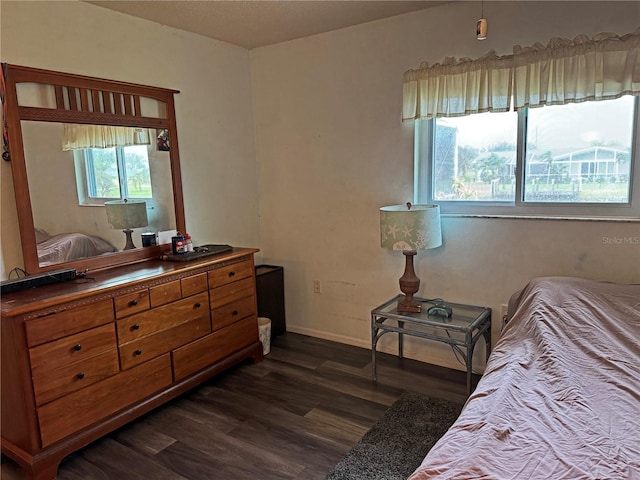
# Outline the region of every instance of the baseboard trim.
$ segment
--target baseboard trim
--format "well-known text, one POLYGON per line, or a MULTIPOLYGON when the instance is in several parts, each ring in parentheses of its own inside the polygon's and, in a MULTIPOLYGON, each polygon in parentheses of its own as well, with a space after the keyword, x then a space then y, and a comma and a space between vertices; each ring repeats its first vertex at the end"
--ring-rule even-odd
MULTIPOLYGON (((292 325, 288 324, 286 328, 288 332, 300 334, 335 342, 363 348, 371 350, 371 343, 365 340, 352 338, 347 336, 334 334, 329 332, 292 325)), ((460 371, 465 371, 465 367, 454 360, 447 361, 446 359, 424 356, 417 357, 408 352, 405 347, 405 357, 418 361, 460 371)), ((395 344, 390 350, 379 343, 376 351, 397 355, 397 350, 395 344)), ((484 372, 485 365, 478 366, 474 365, 474 371, 484 372)))
POLYGON ((341 335, 339 335, 324 331, 291 325, 287 325, 287 331, 322 339, 367 349, 371 349, 371 343, 364 340, 354 338, 341 335))

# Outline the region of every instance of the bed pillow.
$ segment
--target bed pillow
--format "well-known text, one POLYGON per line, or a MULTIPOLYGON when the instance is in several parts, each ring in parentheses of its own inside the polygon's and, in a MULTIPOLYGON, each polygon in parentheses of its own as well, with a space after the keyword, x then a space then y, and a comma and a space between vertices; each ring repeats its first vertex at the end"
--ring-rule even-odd
POLYGON ((35 228, 35 233, 36 243, 41 243, 49 239, 50 235, 45 231, 44 230, 39 228, 35 228))

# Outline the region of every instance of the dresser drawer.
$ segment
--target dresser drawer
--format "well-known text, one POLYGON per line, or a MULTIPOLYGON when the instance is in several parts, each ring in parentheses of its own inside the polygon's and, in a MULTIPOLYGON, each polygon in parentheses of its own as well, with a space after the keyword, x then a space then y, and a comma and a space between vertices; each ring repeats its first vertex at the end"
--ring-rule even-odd
POLYGON ((199 293, 206 291, 208 289, 207 272, 185 278, 180 281, 181 287, 182 297, 187 297, 199 293))
POLYGON ((113 304, 111 299, 101 301, 78 307, 32 320, 26 321, 25 326, 28 346, 31 347, 77 333, 87 329, 108 323, 114 320, 113 304))
POLYGON ((198 317, 205 316, 209 316, 207 305, 208 305, 208 293, 205 292, 194 296, 123 319, 117 321, 118 343, 122 345, 153 334, 159 331, 165 330, 198 317))
POLYGON ((181 298, 181 286, 180 281, 174 281, 168 283, 153 287, 149 289, 150 303, 152 308, 172 302, 181 298))
POLYGON ((253 315, 255 316, 257 309, 255 296, 251 295, 251 296, 242 298, 238 300, 215 309, 211 313, 212 329, 215 331, 248 316, 253 315))
POLYGON ((33 378, 46 374, 46 372, 68 366, 117 348, 117 344, 114 323, 95 328, 29 349, 32 374, 33 378))
POLYGON ((133 367, 149 360, 162 354, 184 345, 211 332, 210 320, 206 310, 203 310, 203 316, 142 338, 133 342, 128 343, 119 347, 121 368, 124 370, 133 367))
POLYGON ((250 296, 255 294, 254 277, 249 277, 211 290, 210 291, 210 301, 211 309, 214 309, 226 304, 236 301, 244 297, 250 296))
POLYGON ((116 318, 121 318, 150 309, 149 291, 145 289, 134 293, 117 296, 114 300, 116 318))
POLYGON ((212 364, 237 351, 258 341, 258 329, 256 317, 248 317, 218 331, 204 337, 174 351, 173 353, 174 379, 178 381, 212 364))
POLYGON ((254 268, 252 260, 247 260, 222 267, 208 272, 209 288, 215 288, 233 282, 237 281, 243 278, 249 277, 254 274, 254 268))
POLYGON ((172 381, 170 355, 164 355, 144 364, 91 385, 45 405, 37 409, 40 428, 40 434, 43 448, 135 403, 170 385, 172 381))
POLYGON ((87 358, 82 361, 53 370, 33 377, 33 382, 36 404, 40 405, 73 392, 116 374, 119 372, 119 363, 117 346, 113 344, 112 348, 108 351, 99 355, 87 358))

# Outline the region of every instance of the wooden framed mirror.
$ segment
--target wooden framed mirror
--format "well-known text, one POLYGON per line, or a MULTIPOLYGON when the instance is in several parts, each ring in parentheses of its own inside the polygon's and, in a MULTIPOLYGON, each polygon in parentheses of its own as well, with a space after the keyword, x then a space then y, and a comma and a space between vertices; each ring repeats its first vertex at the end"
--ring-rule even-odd
POLYGON ((25 272, 31 274, 66 268, 95 270, 159 257, 168 245, 152 245, 158 232, 186 231, 174 102, 174 90, 6 64, 3 68, 5 80, 4 88, 5 117, 25 272), (123 229, 123 223, 107 217, 107 202, 134 204, 144 203, 145 219, 123 229), (135 248, 125 249, 126 230, 133 230, 135 248), (98 148, 95 137, 106 137, 98 148), (146 233, 145 238, 153 241, 142 241, 142 233, 146 233))

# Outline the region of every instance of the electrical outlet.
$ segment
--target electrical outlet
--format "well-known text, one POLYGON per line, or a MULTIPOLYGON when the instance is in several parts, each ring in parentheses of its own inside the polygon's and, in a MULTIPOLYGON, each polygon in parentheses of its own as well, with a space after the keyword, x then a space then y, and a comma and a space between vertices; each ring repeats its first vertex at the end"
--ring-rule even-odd
POLYGON ((313 289, 314 293, 318 293, 318 294, 322 293, 322 288, 321 281, 319 280, 314 280, 313 283, 313 289))

